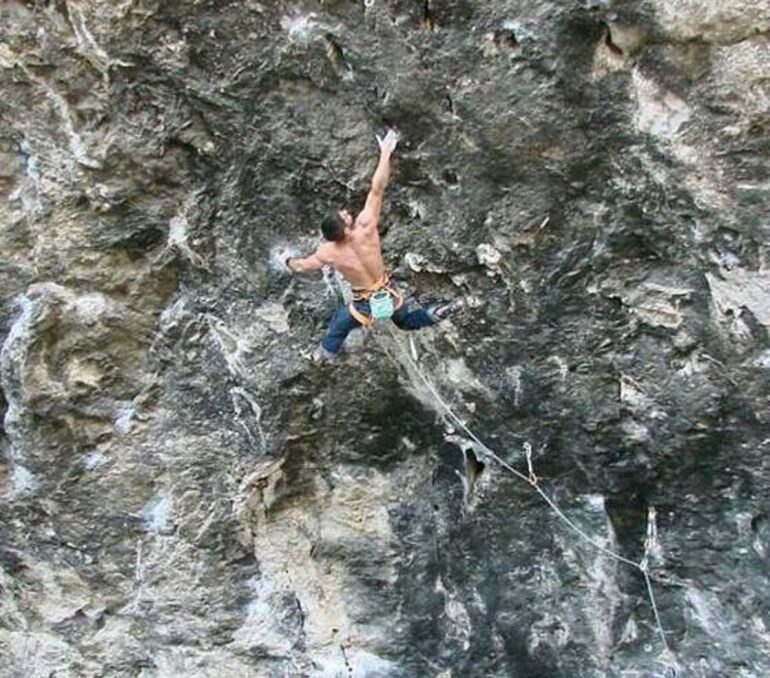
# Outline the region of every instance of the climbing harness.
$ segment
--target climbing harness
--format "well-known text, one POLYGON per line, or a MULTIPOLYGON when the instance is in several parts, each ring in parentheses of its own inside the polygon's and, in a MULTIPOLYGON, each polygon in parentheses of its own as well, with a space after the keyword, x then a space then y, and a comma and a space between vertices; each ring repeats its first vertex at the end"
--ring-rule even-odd
POLYGON ((387 319, 392 317, 394 313, 402 307, 404 302, 404 296, 391 282, 389 273, 385 273, 375 284, 368 288, 356 288, 352 290, 353 298, 348 307, 351 314, 360 324, 366 328, 370 327, 376 320, 387 319), (368 302, 370 311, 368 315, 356 307, 357 302, 368 302))
MULTIPOLYGON (((415 359, 405 350, 393 332, 391 337, 403 354, 407 364, 427 388, 436 402, 444 411, 443 417, 452 421, 474 442, 480 452, 497 463, 516 477, 530 485, 558 517, 575 533, 598 550, 619 562, 624 563, 640 571, 644 578, 656 625, 666 654, 671 653, 659 615, 649 570, 649 557, 656 550, 660 548, 657 535, 655 507, 649 507, 647 523, 647 536, 644 546, 644 555, 642 561, 638 563, 625 557, 606 547, 588 534, 562 511, 546 492, 539 486, 539 477, 535 474, 532 459, 532 449, 529 442, 525 442, 524 448, 527 464, 527 474, 520 472, 503 459, 478 438, 474 432, 454 412, 444 400, 430 380, 423 373, 415 359)), ((385 349, 392 361, 398 366, 398 360, 385 349)))

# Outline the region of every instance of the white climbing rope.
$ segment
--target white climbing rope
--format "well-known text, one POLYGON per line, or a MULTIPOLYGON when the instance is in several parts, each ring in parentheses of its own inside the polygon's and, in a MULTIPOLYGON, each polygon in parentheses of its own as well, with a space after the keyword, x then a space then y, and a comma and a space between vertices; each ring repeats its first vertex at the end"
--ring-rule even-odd
MULTIPOLYGON (((627 558, 599 543, 564 513, 543 489, 539 486, 539 480, 534 471, 531 444, 525 441, 524 448, 528 469, 527 475, 517 470, 498 455, 484 443, 479 438, 451 408, 445 401, 431 382, 423 373, 418 364, 401 345, 391 328, 389 328, 390 336, 401 351, 409 365, 444 411, 444 415, 456 423, 473 442, 477 445, 478 449, 516 477, 530 485, 560 519, 585 541, 601 552, 617 561, 624 563, 640 571, 644 578, 656 625, 666 653, 671 653, 661 622, 649 572, 649 557, 653 551, 659 547, 654 507, 650 507, 648 514, 647 535, 644 546, 645 550, 642 561, 638 563, 627 558)), ((397 360, 385 349, 392 361, 398 366, 397 360)))

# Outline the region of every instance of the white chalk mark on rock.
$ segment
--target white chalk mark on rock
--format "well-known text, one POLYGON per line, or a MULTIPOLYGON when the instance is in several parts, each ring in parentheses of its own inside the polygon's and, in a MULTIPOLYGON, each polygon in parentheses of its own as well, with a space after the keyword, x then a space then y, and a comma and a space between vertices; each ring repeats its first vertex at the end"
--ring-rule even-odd
POLYGON ((420 272, 424 271, 434 273, 445 273, 445 269, 428 261, 424 255, 413 252, 407 252, 403 258, 406 265, 412 270, 416 272, 420 272))
POLYGON ((242 355, 247 350, 240 338, 233 334, 224 322, 215 316, 206 313, 205 317, 221 349, 229 371, 234 375, 239 376, 244 370, 241 360, 242 355))
POLYGON ((285 263, 288 258, 301 258, 301 253, 299 248, 293 245, 287 245, 283 244, 274 245, 270 250, 268 258, 268 264, 271 269, 282 274, 291 274, 292 272, 285 263))
POLYGON ((83 465, 86 470, 94 470, 99 468, 107 462, 107 457, 102 453, 94 451, 87 454, 83 459, 83 465))
POLYGON ((641 131, 660 138, 669 139, 676 137, 682 126, 691 118, 691 109, 685 102, 673 93, 661 90, 655 82, 641 74, 638 69, 633 69, 632 78, 637 100, 637 110, 635 121, 637 128, 641 131))
POLYGON ((172 518, 172 502, 170 494, 163 488, 155 494, 140 512, 142 518, 147 526, 148 530, 154 534, 167 536, 174 532, 174 526, 172 518))
POLYGON ((266 438, 261 423, 262 410, 254 397, 244 389, 240 387, 234 387, 230 391, 237 422, 246 433, 250 441, 254 444, 258 444, 260 453, 264 453, 266 449, 266 438), (243 401, 247 404, 256 429, 257 435, 255 436, 251 426, 248 425, 248 413, 244 412, 243 401))
POLYGON ((33 475, 24 465, 23 452, 19 443, 22 436, 20 429, 24 408, 21 391, 20 374, 25 362, 27 345, 25 341, 31 330, 35 304, 24 294, 16 297, 14 301, 18 313, 0 349, 0 385, 7 404, 3 425, 9 447, 8 456, 11 467, 12 492, 14 497, 22 496, 35 490, 37 483, 33 475))
POLYGON ((313 38, 318 24, 316 20, 317 16, 314 12, 305 15, 299 14, 289 17, 286 16, 281 19, 281 26, 288 34, 288 41, 291 43, 300 43, 304 44, 310 42, 313 38))
POLYGON ((470 638, 472 634, 472 629, 471 620, 466 608, 456 597, 448 592, 444 585, 442 578, 438 576, 436 582, 434 591, 444 596, 444 608, 445 618, 444 623, 447 637, 452 640, 459 643, 464 652, 470 647, 470 638))
POLYGON ((486 243, 480 243, 476 249, 476 255, 479 263, 487 268, 487 274, 490 276, 496 276, 501 274, 501 268, 502 254, 490 244, 486 243))
POLYGON ((76 131, 69 105, 64 97, 45 80, 35 75, 24 66, 23 69, 29 78, 40 86, 54 105, 60 116, 64 130, 68 139, 70 151, 79 164, 92 169, 99 169, 103 166, 100 161, 90 156, 88 150, 88 145, 76 131))
POLYGON ((114 421, 114 426, 121 434, 126 435, 130 432, 133 418, 136 413, 133 403, 132 403, 127 406, 120 408, 114 421))
POLYGON ((745 269, 737 268, 729 271, 722 271, 721 276, 708 273, 706 275, 715 309, 721 316, 727 316, 731 311, 733 315, 739 315, 742 308, 748 309, 762 325, 770 329, 770 272, 764 271, 752 271, 745 269))
POLYGON ((208 270, 205 260, 192 249, 189 243, 189 235, 190 225, 188 219, 188 214, 196 203, 198 194, 189 195, 178 214, 171 218, 168 225, 168 235, 166 251, 176 250, 196 267, 208 270))
POLYGON ((96 40, 88 27, 83 11, 78 3, 73 0, 65 0, 71 24, 78 46, 78 52, 83 56, 98 70, 106 77, 111 65, 131 66, 131 64, 121 61, 112 59, 96 40))

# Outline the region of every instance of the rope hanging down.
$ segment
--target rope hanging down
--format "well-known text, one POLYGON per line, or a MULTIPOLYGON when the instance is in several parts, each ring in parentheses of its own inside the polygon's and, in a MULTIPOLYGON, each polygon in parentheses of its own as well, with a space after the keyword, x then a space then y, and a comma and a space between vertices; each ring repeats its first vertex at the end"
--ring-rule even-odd
MULTIPOLYGON (((412 369, 444 411, 442 418, 448 418, 457 424, 476 445, 478 450, 518 478, 529 484, 551 509, 570 529, 595 548, 615 560, 626 564, 640 571, 643 575, 658 631, 665 651, 671 652, 660 619, 649 572, 649 556, 660 547, 657 536, 656 515, 654 507, 649 507, 647 526, 647 537, 644 544, 644 556, 640 563, 635 562, 606 547, 595 540, 563 512, 540 486, 532 462, 532 448, 529 442, 525 442, 524 449, 528 467, 528 475, 520 472, 503 459, 478 438, 474 432, 454 412, 441 396, 428 378, 424 375, 416 361, 403 347, 390 328, 391 337, 412 369)), ((385 349, 392 361, 398 366, 397 360, 385 349)))

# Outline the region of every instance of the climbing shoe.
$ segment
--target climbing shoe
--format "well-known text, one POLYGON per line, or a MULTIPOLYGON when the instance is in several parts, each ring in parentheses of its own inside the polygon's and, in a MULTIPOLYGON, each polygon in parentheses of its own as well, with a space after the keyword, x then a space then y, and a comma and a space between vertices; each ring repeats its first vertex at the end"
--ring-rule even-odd
POLYGON ((431 308, 430 311, 431 316, 437 321, 440 321, 461 310, 466 306, 465 302, 463 298, 459 298, 431 308))

